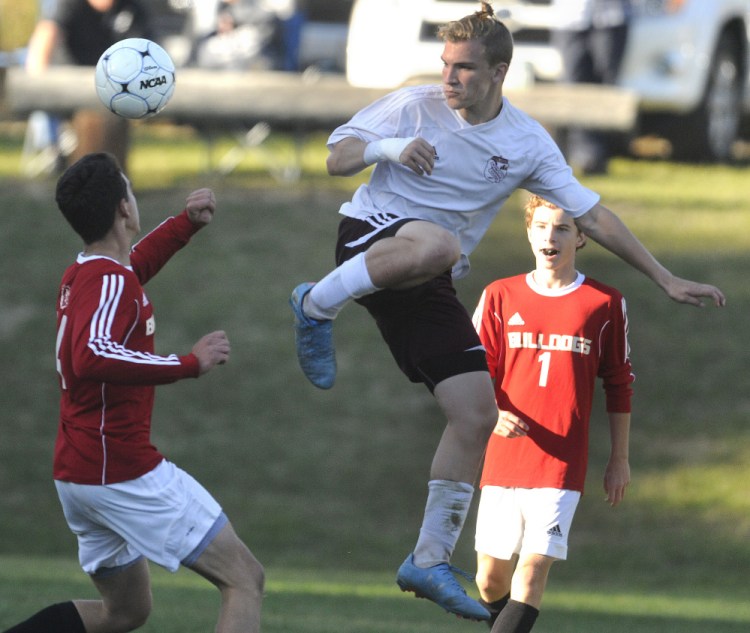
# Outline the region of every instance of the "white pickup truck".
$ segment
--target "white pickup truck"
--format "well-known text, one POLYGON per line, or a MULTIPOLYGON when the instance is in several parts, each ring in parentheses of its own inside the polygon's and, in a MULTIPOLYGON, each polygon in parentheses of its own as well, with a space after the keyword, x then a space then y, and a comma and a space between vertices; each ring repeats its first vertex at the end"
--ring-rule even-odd
MULTIPOLYGON (((750 0, 632 0, 634 15, 619 84, 637 95, 639 102, 638 133, 658 133, 671 141, 675 158, 726 160, 732 156, 732 148, 740 133, 742 124, 750 115, 750 0)), ((436 37, 436 28, 447 21, 459 18, 479 8, 479 3, 472 0, 355 0, 350 19, 347 47, 346 71, 348 81, 355 86, 385 88, 394 87, 439 73, 442 44, 436 37)), ((513 32, 515 45, 514 55, 507 81, 509 85, 558 80, 561 72, 561 58, 550 42, 550 31, 555 22, 550 0, 493 0, 494 11, 513 32)))

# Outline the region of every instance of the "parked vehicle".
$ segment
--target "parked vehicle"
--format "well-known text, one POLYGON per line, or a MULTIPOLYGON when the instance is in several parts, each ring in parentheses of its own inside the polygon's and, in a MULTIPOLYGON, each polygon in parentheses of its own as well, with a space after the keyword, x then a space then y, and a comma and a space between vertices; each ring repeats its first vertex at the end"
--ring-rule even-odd
MULTIPOLYGON (((634 12, 628 44, 619 82, 621 87, 634 91, 639 97, 639 133, 656 132, 672 141, 674 155, 681 158, 723 160, 730 157, 744 118, 750 118, 750 0, 633 0, 634 12)), ((479 3, 472 0, 355 0, 349 26, 346 67, 348 81, 355 86, 389 88, 438 74, 442 44, 436 36, 436 28, 447 21, 461 17, 478 8, 479 3)), ((550 42, 550 32, 556 22, 550 0, 493 0, 495 14, 514 32, 515 50, 507 81, 509 87, 524 85, 530 81, 555 81, 560 77, 562 65, 559 55, 550 42)))

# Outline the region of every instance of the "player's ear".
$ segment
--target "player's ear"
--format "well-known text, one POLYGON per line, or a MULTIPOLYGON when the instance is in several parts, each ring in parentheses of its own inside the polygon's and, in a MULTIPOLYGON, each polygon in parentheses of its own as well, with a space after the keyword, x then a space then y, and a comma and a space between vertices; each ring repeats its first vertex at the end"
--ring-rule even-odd
POLYGON ((117 206, 117 210, 116 211, 119 216, 124 217, 129 217, 132 213, 129 202, 127 198, 122 198, 119 202, 117 206))
POLYGON ((580 231, 579 230, 576 245, 576 250, 579 250, 586 246, 587 241, 587 237, 586 234, 580 231))
POLYGON ((509 68, 509 64, 502 62, 495 66, 494 74, 494 78, 499 84, 503 84, 507 74, 509 68))

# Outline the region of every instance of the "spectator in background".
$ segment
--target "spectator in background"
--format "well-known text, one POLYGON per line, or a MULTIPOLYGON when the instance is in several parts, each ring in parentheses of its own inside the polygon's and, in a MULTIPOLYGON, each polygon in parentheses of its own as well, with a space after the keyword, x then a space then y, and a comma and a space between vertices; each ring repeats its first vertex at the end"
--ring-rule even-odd
POLYGON ((297 70, 296 51, 298 44, 294 31, 290 27, 298 22, 300 16, 294 0, 223 0, 215 4, 215 15, 210 30, 206 31, 205 6, 199 8, 196 2, 191 26, 195 41, 186 65, 212 69, 241 70, 297 70))
MULTIPOLYGON (((109 46, 122 39, 133 37, 155 38, 145 3, 140 0, 57 0, 42 4, 42 13, 29 42, 26 64, 27 71, 32 74, 42 74, 53 62, 95 67, 100 56, 109 46)), ((121 166, 126 170, 129 145, 129 120, 114 115, 103 108, 93 110, 81 109, 72 116, 72 126, 77 138, 77 146, 70 157, 73 162, 89 152, 108 151, 116 156, 121 166)))
MULTIPOLYGON (((553 0, 553 7, 558 28, 553 33, 553 42, 562 56, 564 81, 572 83, 587 83, 614 85, 617 80, 626 45, 629 19, 631 11, 630 0, 553 0)), ((567 138, 561 141, 570 166, 584 174, 602 174, 607 172, 611 149, 611 139, 606 132, 576 128, 567 131, 567 138)))

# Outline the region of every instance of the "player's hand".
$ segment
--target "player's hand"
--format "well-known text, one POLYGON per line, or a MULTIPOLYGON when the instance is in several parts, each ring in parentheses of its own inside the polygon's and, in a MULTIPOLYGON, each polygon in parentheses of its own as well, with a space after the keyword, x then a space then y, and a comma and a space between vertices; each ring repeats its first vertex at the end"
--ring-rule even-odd
POLYGON ((681 303, 685 303, 699 307, 703 307, 704 303, 703 299, 707 299, 713 302, 715 306, 722 307, 726 305, 726 300, 721 290, 712 285, 695 282, 677 277, 673 276, 665 288, 665 292, 674 300, 681 303))
POLYGON ((404 166, 408 167, 418 175, 431 175, 437 155, 435 147, 422 138, 416 138, 405 147, 400 156, 399 160, 404 166))
POLYGON ((216 202, 214 194, 212 190, 208 188, 204 188, 192 192, 187 196, 186 203, 186 210, 190 221, 199 226, 204 226, 211 222, 216 209, 216 202))
POLYGON ((608 463, 605 471, 604 480, 604 490, 606 494, 606 500, 612 507, 616 506, 623 500, 626 488, 630 483, 630 467, 627 459, 611 459, 608 463))
POLYGON ((528 424, 514 414, 508 411, 499 410, 498 420, 493 431, 494 433, 506 438, 514 438, 526 436, 529 429, 528 424))
POLYGON ((228 360, 230 351, 230 345, 227 337, 225 331, 215 331, 204 336, 193 346, 192 353, 198 358, 200 370, 199 374, 202 375, 214 367, 218 364, 223 364, 228 360))

